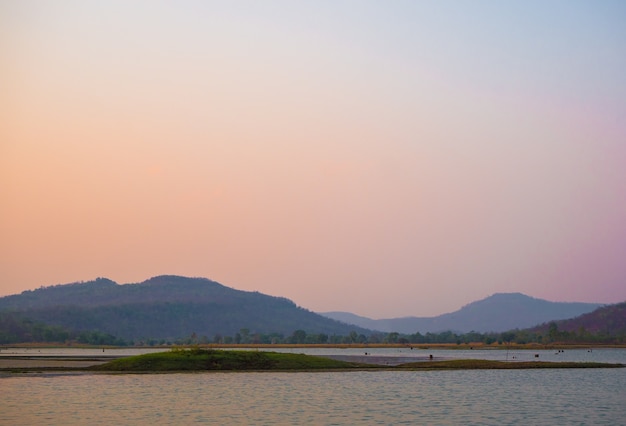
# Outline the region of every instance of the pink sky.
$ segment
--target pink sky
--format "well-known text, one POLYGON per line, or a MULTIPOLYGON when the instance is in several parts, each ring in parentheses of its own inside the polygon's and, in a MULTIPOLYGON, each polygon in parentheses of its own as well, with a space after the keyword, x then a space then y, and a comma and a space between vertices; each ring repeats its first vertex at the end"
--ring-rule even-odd
POLYGON ((0 296, 41 286, 107 277, 120 283, 137 282, 162 274, 208 277, 234 288, 287 297, 313 311, 343 310, 374 318, 440 315, 497 292, 519 292, 549 300, 612 303, 626 301, 626 26, 626 8, 622 2, 344 2, 102 2, 66 1, 0 1, 0 276, 0 296))

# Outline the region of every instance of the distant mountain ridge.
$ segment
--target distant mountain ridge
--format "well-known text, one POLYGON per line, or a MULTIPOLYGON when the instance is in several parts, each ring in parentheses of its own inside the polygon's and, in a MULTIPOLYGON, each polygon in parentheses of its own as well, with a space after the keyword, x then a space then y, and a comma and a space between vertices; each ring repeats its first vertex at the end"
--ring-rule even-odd
POLYGON ((249 330, 250 334, 259 333, 269 334, 274 333, 289 335, 296 330, 303 330, 308 333, 318 333, 346 335, 353 331, 370 334, 369 330, 336 321, 299 307, 289 299, 233 289, 205 278, 191 278, 176 276, 158 276, 137 284, 118 284, 106 278, 100 278, 93 281, 46 287, 0 298, 0 312, 14 312, 33 320, 74 330, 96 330, 126 339, 158 338, 175 339, 194 334, 212 339, 216 334, 233 335, 244 329, 249 330))
POLYGON ((407 317, 375 320, 345 312, 325 312, 320 314, 332 319, 370 329, 386 332, 397 332, 406 334, 451 331, 459 333, 476 332, 501 332, 516 329, 522 329, 532 327, 549 321, 569 319, 592 311, 604 305, 593 303, 551 302, 546 300, 534 298, 520 293, 497 293, 491 296, 464 306, 458 311, 433 317, 407 317))

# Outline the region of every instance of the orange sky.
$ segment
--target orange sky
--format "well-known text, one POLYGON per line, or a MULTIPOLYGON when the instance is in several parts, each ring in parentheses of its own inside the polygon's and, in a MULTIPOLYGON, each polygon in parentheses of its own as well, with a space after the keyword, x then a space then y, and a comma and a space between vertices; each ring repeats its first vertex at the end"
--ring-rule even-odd
POLYGON ((208 277, 234 288, 287 297, 313 311, 345 310, 375 318, 438 315, 495 292, 516 291, 551 300, 612 303, 626 300, 626 121, 626 29, 626 9, 621 2, 585 3, 477 2, 470 6, 453 2, 266 2, 93 2, 63 0, 58 2, 0 2, 0 259, 0 295, 103 276, 121 283, 137 282, 162 273, 208 277))

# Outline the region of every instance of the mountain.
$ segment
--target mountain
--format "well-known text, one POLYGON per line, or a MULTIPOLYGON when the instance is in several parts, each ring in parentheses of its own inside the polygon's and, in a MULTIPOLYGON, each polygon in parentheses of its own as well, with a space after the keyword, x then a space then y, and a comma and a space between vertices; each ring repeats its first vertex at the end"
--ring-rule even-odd
POLYGON ((387 332, 397 332, 405 334, 450 331, 465 333, 472 331, 481 332, 500 332, 515 329, 528 328, 548 321, 572 318, 594 310, 603 305, 591 303, 578 303, 552 302, 527 296, 520 293, 497 293, 489 297, 469 304, 454 312, 432 317, 407 317, 376 320, 344 312, 326 312, 321 315, 349 324, 353 324, 365 328, 387 332))
POLYGON ((106 278, 100 278, 93 281, 46 287, 0 298, 0 313, 7 312, 35 321, 72 330, 95 330, 125 339, 176 339, 190 336, 194 334, 212 339, 216 335, 232 336, 244 329, 252 336, 256 333, 290 335, 296 330, 302 330, 309 334, 346 335, 353 331, 364 334, 371 334, 369 330, 332 320, 297 306, 286 298, 269 296, 260 293, 236 290, 204 278, 191 278, 176 276, 157 276, 141 283, 120 285, 106 278))
MULTIPOLYGON (((591 312, 572 318, 558 321, 554 321, 557 330, 584 334, 587 333, 610 336, 626 335, 626 302, 615 304, 601 307, 591 312)), ((533 328, 529 331, 538 332, 547 332, 550 328, 551 324, 545 323, 533 328)))

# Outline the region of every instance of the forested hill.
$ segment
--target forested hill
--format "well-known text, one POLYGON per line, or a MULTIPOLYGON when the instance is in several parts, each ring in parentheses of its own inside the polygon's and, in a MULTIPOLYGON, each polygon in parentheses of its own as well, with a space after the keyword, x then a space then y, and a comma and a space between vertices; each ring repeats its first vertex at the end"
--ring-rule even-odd
POLYGON ((140 283, 120 285, 108 278, 98 278, 92 281, 57 285, 30 291, 25 291, 18 295, 8 296, 0 299, 0 310, 8 308, 23 309, 35 309, 61 306, 76 305, 86 307, 139 303, 172 302, 218 302, 222 300, 245 299, 257 293, 236 290, 205 278, 191 278, 176 276, 157 276, 140 283))
POLYGON ((546 323, 532 329, 533 332, 547 332, 551 327, 558 331, 564 332, 577 333, 582 336, 588 333, 596 335, 617 336, 622 336, 626 335, 626 302, 605 306, 597 309, 592 312, 584 314, 574 318, 546 323))
POLYGON ((93 281, 47 287, 0 298, 0 312, 14 312, 29 319, 74 330, 96 330, 126 339, 176 339, 194 334, 212 339, 217 335, 233 335, 244 329, 252 333, 291 335, 295 330, 303 330, 307 333, 317 333, 346 335, 353 331, 369 334, 369 330, 340 323, 297 306, 286 298, 269 296, 260 293, 236 290, 204 278, 189 278, 177 276, 158 276, 141 283, 120 285, 111 280, 100 278, 93 281))

